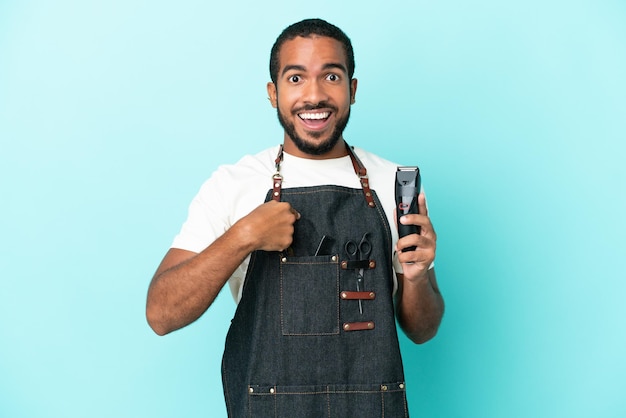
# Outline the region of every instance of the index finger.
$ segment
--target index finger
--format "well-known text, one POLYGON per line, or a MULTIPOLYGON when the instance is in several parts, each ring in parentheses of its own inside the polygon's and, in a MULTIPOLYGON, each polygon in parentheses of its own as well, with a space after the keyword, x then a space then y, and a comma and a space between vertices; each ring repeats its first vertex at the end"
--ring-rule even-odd
POLYGON ((426 198, 424 193, 420 192, 418 196, 418 206, 419 214, 428 216, 428 211, 426 203, 426 198))

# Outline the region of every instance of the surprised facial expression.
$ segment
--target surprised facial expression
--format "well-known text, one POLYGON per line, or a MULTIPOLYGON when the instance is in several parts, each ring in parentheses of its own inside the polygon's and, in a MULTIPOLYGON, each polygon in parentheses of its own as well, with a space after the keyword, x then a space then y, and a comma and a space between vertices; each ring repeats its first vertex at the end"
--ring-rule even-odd
POLYGON ((308 38, 297 37, 284 43, 280 49, 279 58, 280 65, 276 83, 268 83, 268 93, 272 104, 277 110, 279 120, 285 131, 285 151, 298 156, 307 157, 315 156, 322 157, 330 157, 344 152, 343 147, 339 142, 350 115, 350 107, 353 102, 357 84, 356 79, 350 80, 348 75, 346 55, 341 42, 328 37, 313 36, 308 38))

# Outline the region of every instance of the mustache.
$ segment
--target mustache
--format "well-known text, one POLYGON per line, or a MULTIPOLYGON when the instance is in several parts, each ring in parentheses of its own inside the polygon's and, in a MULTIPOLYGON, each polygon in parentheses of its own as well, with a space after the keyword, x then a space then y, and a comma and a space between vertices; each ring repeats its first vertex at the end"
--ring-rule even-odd
POLYGON ((310 111, 322 109, 329 109, 335 113, 338 109, 334 106, 329 104, 325 101, 322 101, 318 103, 313 105, 314 104, 308 104, 294 110, 294 113, 299 113, 305 111, 310 111))

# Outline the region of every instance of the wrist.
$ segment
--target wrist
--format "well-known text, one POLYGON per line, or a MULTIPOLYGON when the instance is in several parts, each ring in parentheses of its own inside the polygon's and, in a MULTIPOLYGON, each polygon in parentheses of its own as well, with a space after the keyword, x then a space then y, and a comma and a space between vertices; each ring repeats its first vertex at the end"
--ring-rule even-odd
POLYGON ((238 250, 248 254, 260 248, 261 244, 259 243, 253 227, 243 218, 230 227, 223 236, 226 236, 230 244, 238 250))
POLYGON ((421 269, 414 264, 404 264, 403 267, 404 272, 403 277, 404 275, 405 282, 416 283, 414 284, 424 283, 428 282, 429 274, 427 268, 421 269))

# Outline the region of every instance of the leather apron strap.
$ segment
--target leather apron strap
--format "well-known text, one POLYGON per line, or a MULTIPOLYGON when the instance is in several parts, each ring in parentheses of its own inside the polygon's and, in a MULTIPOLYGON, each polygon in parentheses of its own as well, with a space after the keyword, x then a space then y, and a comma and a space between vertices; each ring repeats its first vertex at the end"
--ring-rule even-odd
MULTIPOLYGON (((368 207, 374 208, 376 205, 369 186, 369 181, 366 168, 354 152, 353 148, 346 143, 346 148, 350 157, 354 170, 360 181, 361 185, 368 207)), ((273 200, 277 201, 281 201, 282 182, 283 178, 280 172, 280 165, 283 159, 283 144, 281 144, 275 161, 276 172, 273 176, 273 200)))

